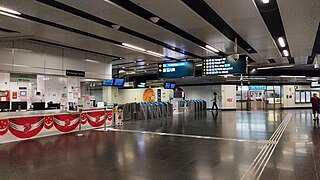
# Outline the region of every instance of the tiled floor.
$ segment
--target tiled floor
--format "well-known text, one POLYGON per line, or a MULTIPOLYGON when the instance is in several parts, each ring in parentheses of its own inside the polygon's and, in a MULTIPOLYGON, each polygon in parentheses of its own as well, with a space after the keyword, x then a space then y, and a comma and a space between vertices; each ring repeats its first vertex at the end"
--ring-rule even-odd
POLYGON ((287 114, 294 114, 264 170, 260 179, 317 179, 320 168, 320 127, 313 125, 309 110, 293 110, 291 111, 260 111, 244 112, 226 111, 182 114, 169 118, 125 122, 123 130, 133 130, 138 132, 112 131, 105 132, 91 131, 86 131, 84 137, 77 137, 73 134, 69 134, 0 145, 0 179, 125 179, 241 179, 259 153, 287 114), (216 137, 223 138, 223 140, 195 138, 191 136, 183 137, 167 135, 151 134, 143 134, 142 131, 151 132, 161 132, 179 134, 216 137))

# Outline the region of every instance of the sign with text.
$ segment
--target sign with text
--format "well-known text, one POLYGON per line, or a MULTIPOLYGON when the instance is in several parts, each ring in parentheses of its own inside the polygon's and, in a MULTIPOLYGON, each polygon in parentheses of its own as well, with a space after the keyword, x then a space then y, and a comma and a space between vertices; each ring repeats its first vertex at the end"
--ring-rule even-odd
POLYGON ((84 71, 70 70, 66 70, 66 76, 82 77, 85 77, 85 72, 84 71))
POLYGON ((158 70, 159 78, 176 78, 189 76, 193 76, 194 74, 194 65, 193 61, 183 61, 185 62, 180 62, 164 63, 158 64, 158 70))
POLYGON ((249 90, 267 90, 267 86, 249 86, 249 90))
POLYGON ((204 59, 203 62, 203 75, 213 75, 232 74, 243 74, 247 73, 247 56, 245 55, 240 55, 239 59, 237 60, 235 60, 229 56, 229 57, 224 58, 220 58, 204 59))
POLYGON ((37 81, 37 75, 35 74, 28 74, 14 73, 10 73, 10 82, 25 82, 36 83, 37 81))

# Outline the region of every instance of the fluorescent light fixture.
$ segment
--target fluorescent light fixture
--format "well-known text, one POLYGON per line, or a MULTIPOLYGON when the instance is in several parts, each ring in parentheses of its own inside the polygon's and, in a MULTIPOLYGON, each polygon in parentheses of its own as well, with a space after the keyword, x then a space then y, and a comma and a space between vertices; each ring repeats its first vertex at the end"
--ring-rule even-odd
POLYGON ((288 50, 283 50, 283 55, 287 57, 288 55, 289 57, 289 54, 288 50))
POLYGON ((156 52, 151 51, 147 50, 149 51, 145 51, 148 53, 155 56, 160 57, 164 57, 164 55, 156 52))
POLYGON ((126 43, 122 43, 123 46, 134 49, 136 50, 145 52, 146 50, 142 48, 129 44, 126 43))
POLYGON ((11 17, 19 19, 23 19, 22 18, 12 14, 1 11, 0 10, 0 14, 11 17))
POLYGON ((4 12, 16 15, 21 15, 21 13, 11 9, 0 6, 0 11, 4 11, 4 12))
POLYGON ((285 77, 292 78, 305 78, 307 76, 298 76, 286 75, 282 75, 279 77, 283 77, 287 78, 285 77))
POLYGON ((281 47, 285 47, 286 45, 286 44, 283 37, 279 37, 278 40, 279 44, 281 47))
POLYGON ((198 65, 195 65, 199 67, 204 65, 200 64, 197 64, 198 65))
POLYGON ((93 60, 87 59, 84 60, 87 62, 96 63, 100 63, 100 61, 93 60))
POLYGON ((216 53, 218 53, 220 51, 215 48, 209 45, 206 45, 205 47, 210 50, 211 50, 216 53))
POLYGON ((257 70, 261 70, 272 69, 285 68, 294 67, 294 65, 288 65, 284 66, 277 66, 265 67, 257 68, 257 70))
POLYGON ((127 71, 123 70, 119 70, 119 73, 125 73, 127 71))
POLYGON ((263 0, 261 1, 265 4, 269 3, 269 0, 263 0))

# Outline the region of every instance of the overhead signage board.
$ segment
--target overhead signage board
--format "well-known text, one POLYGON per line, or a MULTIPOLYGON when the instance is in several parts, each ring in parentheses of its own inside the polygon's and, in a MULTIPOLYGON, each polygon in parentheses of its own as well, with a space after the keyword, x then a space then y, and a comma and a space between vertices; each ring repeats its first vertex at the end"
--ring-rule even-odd
POLYGON ((180 62, 164 63, 158 64, 158 72, 159 78, 176 78, 189 76, 193 76, 194 74, 194 62, 192 61, 183 61, 185 62, 180 62))
POLYGON ((214 75, 233 74, 246 74, 247 72, 247 56, 245 55, 240 55, 238 60, 234 60, 231 56, 224 58, 218 58, 204 59, 203 62, 203 75, 214 75))
POLYGON ((267 90, 267 86, 249 86, 249 90, 267 90))
POLYGON ((84 71, 70 70, 67 69, 66 72, 66 76, 81 77, 85 77, 85 72, 84 71))
POLYGON ((36 83, 37 81, 37 75, 35 74, 28 74, 14 73, 10 73, 10 82, 25 82, 36 83))

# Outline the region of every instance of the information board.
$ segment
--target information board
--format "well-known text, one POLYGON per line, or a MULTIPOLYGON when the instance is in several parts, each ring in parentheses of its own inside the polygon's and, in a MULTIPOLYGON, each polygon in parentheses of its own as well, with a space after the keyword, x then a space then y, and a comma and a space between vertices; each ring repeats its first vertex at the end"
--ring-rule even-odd
POLYGON ((203 62, 203 75, 212 75, 231 74, 243 74, 247 73, 247 56, 245 55, 240 55, 238 60, 234 60, 231 56, 224 58, 220 58, 204 59, 203 62))
POLYGON ((183 61, 185 62, 180 62, 164 63, 158 64, 158 72, 159 78, 176 78, 189 76, 193 76, 194 74, 194 62, 192 61, 183 61))

